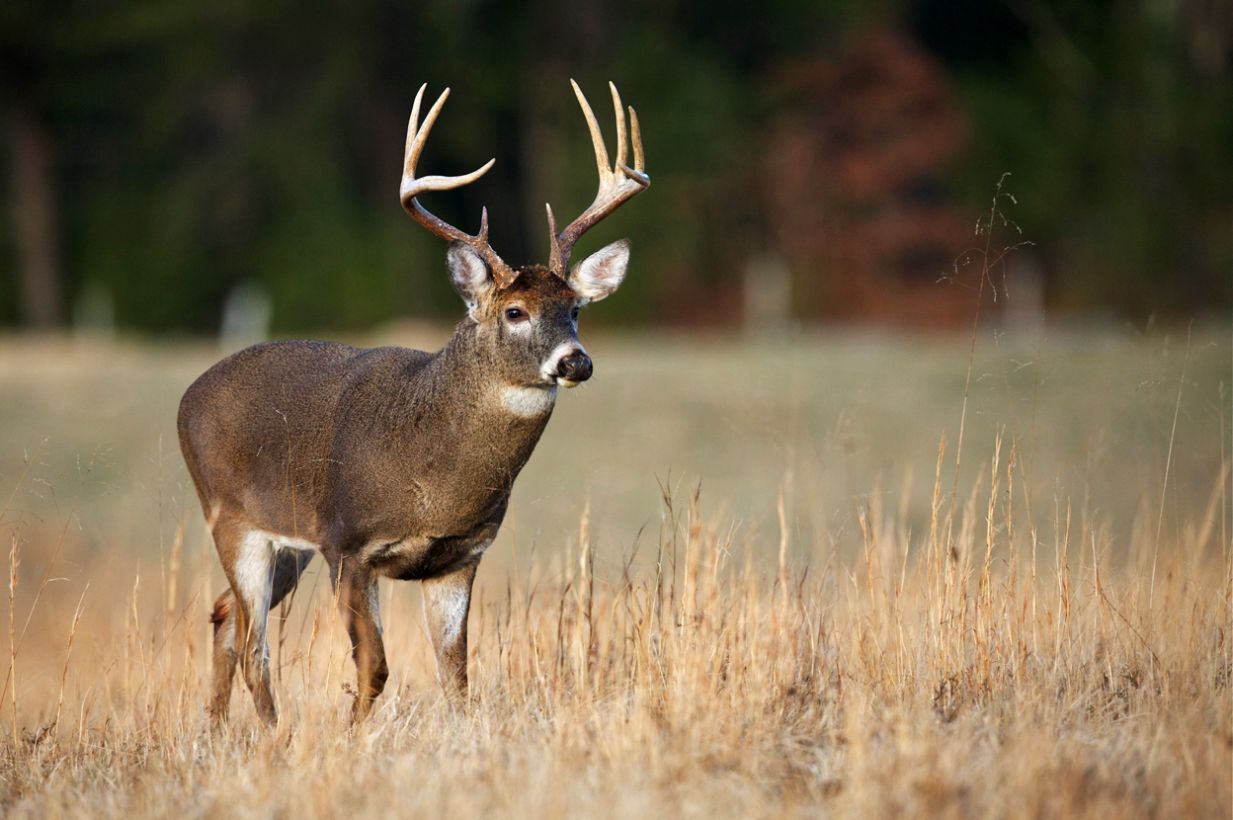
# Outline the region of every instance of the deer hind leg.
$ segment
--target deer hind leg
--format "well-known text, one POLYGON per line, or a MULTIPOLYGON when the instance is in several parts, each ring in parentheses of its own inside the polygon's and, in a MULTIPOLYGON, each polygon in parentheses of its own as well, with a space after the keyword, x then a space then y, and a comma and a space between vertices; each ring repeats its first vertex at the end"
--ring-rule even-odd
POLYGON ((467 664, 467 621, 473 583, 478 566, 476 562, 437 578, 427 579, 422 582, 422 597, 425 625, 436 656, 438 681, 455 705, 465 702, 468 691, 467 664))
POLYGON ((215 709, 219 708, 224 692, 230 685, 228 642, 235 659, 232 663, 238 666, 252 694, 259 718, 270 727, 276 723, 276 709, 270 686, 266 624, 272 596, 274 570, 276 565, 274 546, 268 534, 238 525, 233 521, 219 520, 214 527, 215 540, 233 593, 228 612, 224 613, 221 627, 216 632, 216 660, 221 661, 215 673, 215 709), (226 627, 229 619, 232 623, 229 636, 226 627))
POLYGON ((362 565, 350 565, 343 559, 332 570, 340 612, 352 644, 353 656, 357 671, 357 695, 353 707, 353 721, 359 723, 367 717, 375 700, 382 692, 389 675, 383 644, 379 605, 377 577, 362 565))
POLYGON ((228 589, 216 599, 210 618, 214 627, 212 677, 212 693, 209 711, 212 721, 217 724, 227 721, 232 683, 237 663, 237 656, 235 650, 235 635, 236 615, 235 599, 232 590, 228 589))
MULTIPOLYGON (((236 651, 236 625, 238 621, 235 595, 233 589, 228 589, 216 600, 210 619, 214 625, 213 692, 210 711, 215 721, 225 721, 227 717, 232 683, 239 658, 236 651)), ((269 609, 276 607, 294 590, 302 574, 312 560, 313 552, 294 549, 280 549, 275 552, 272 586, 269 609)))

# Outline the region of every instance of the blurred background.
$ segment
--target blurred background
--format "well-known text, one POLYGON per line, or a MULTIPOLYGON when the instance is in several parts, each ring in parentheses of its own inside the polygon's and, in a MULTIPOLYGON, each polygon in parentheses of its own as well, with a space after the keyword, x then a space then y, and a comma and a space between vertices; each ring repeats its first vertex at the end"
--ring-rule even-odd
POLYGON ((577 77, 614 140, 604 82, 612 78, 641 116, 653 189, 586 239, 582 253, 625 234, 635 238, 634 270, 620 296, 600 308, 598 321, 721 327, 840 321, 934 327, 970 326, 978 274, 960 263, 1005 171, 1003 214, 994 251, 1028 239, 987 282, 985 315, 1127 320, 1229 315, 1233 280, 1233 5, 1225 0, 1114 0, 1083 3, 979 0, 877 2, 776 0, 751 6, 726 0, 616 3, 591 0, 416 2, 281 0, 199 3, 7 0, 0 9, 0 99, 5 207, 0 222, 0 327, 214 335, 224 324, 268 326, 275 335, 366 330, 399 317, 449 320, 460 314, 443 272, 443 247, 404 216, 396 197, 407 114, 418 85, 454 91, 421 164, 426 173, 462 173, 495 156, 495 170, 467 189, 428 198, 429 208, 470 232, 487 204, 495 247, 511 262, 547 261, 543 202, 572 215, 589 203, 596 182, 586 130, 567 83, 577 77))
POLYGON ((1225 0, 815 2, 808 0, 610 3, 585 0, 454 2, 72 2, 8 0, 0 6, 3 214, 0 218, 0 503, 0 534, 112 562, 120 576, 178 540, 212 553, 177 447, 173 421, 183 389, 225 351, 266 336, 310 336, 437 349, 463 312, 445 277, 443 244, 409 220, 396 199, 407 117, 418 86, 454 89, 420 164, 425 174, 463 174, 495 156, 496 167, 475 185, 425 198, 429 208, 469 232, 488 206, 494 247, 510 262, 546 262, 545 201, 567 219, 589 204, 597 186, 591 144, 567 81, 579 80, 615 144, 605 82, 612 79, 640 115, 653 187, 584 238, 578 256, 627 235, 636 248, 621 294, 587 311, 582 335, 597 360, 597 377, 559 402, 552 428, 521 478, 497 555, 555 554, 577 534, 580 511, 590 505, 591 534, 616 556, 662 524, 664 495, 682 503, 699 481, 724 520, 757 545, 777 545, 782 502, 795 545, 812 555, 861 548, 865 519, 927 533, 938 479, 955 501, 987 482, 996 450, 1053 529, 1071 502, 1120 551, 1135 531, 1182 538, 1217 498, 1227 511, 1233 261, 1233 6, 1225 0))

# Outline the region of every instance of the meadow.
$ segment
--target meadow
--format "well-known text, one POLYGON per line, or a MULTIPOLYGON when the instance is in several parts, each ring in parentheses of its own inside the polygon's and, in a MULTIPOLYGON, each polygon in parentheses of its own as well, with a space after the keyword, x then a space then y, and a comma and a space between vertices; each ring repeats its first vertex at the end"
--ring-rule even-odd
MULTIPOLYGON (((273 734, 260 730, 246 689, 237 685, 228 729, 212 734, 205 713, 211 631, 206 614, 224 582, 174 438, 174 414, 182 390, 221 353, 212 344, 0 339, 0 544, 6 552, 5 675, 0 696, 0 811, 9 817, 82 816, 787 816, 1228 817, 1233 807, 1233 502, 1230 495, 1232 328, 1222 323, 1165 328, 1120 326, 983 329, 974 338, 867 331, 794 331, 767 337, 582 334, 597 364, 594 381, 563 395, 543 440, 516 486, 509 518, 481 567, 470 623, 472 704, 454 711, 437 687, 414 584, 381 583, 391 681, 367 724, 348 726, 354 673, 320 561, 270 627, 281 723, 273 734)), ((433 347, 448 331, 406 325, 358 341, 433 347)))

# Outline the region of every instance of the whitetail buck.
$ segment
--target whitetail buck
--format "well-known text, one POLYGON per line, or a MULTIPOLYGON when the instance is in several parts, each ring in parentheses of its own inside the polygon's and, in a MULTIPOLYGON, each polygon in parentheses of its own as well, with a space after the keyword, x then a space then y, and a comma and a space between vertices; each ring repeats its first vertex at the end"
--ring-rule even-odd
POLYGON ((625 277, 630 243, 621 239, 570 267, 571 250, 581 235, 649 185, 636 115, 630 107, 628 140, 624 108, 610 83, 618 134, 617 156, 611 165, 594 114, 577 85, 572 84, 593 140, 600 182, 593 204, 559 233, 549 206, 550 264, 509 267, 489 245, 486 208, 477 235, 470 236, 428 212, 416 198, 425 192, 455 189, 482 177, 494 161, 463 177, 416 176, 417 162, 449 91, 442 93, 419 127, 422 86, 410 116, 400 196, 404 209, 428 231, 449 242, 446 267, 468 311, 443 349, 435 353, 392 347, 364 349, 316 341, 273 342, 250 347, 215 364, 186 390, 177 424, 182 449, 231 588, 215 601, 212 618, 215 628, 212 715, 225 720, 237 662, 264 723, 276 723, 266 635, 267 613, 291 591, 316 551, 324 555, 353 649, 358 681, 354 718, 365 718, 388 678, 377 596, 378 577, 422 581, 425 623, 435 652, 439 680, 453 698, 467 691, 467 619, 475 570, 503 520, 514 481, 536 445, 553 409, 558 386, 571 387, 591 377, 592 363, 577 338, 578 309, 611 294, 625 277), (626 165, 632 143, 633 167, 626 165))

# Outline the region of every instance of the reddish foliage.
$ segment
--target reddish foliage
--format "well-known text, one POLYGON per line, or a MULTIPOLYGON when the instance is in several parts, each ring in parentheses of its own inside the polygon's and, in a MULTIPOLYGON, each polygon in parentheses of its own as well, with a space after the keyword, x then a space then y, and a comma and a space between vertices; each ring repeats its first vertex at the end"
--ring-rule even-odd
POLYGON ((782 115, 771 125, 763 161, 764 199, 773 244, 783 253, 794 276, 794 307, 799 316, 871 319, 918 325, 955 325, 972 316, 973 290, 937 281, 952 272, 952 262, 973 240, 974 217, 966 215, 948 200, 944 183, 946 167, 966 142, 966 125, 944 70, 906 36, 890 29, 861 31, 829 58, 812 57, 780 67, 775 86, 782 90, 782 115))

